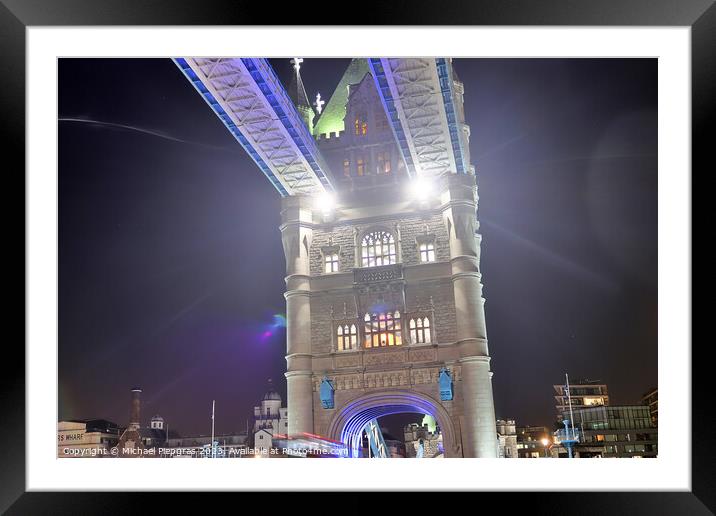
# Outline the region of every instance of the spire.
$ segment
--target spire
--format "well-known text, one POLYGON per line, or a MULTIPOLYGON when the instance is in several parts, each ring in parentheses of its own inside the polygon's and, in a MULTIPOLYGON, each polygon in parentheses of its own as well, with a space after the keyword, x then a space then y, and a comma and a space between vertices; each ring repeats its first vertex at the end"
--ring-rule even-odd
POLYGON ((288 90, 289 96, 301 114, 310 131, 313 132, 313 120, 315 113, 309 100, 302 81, 300 73, 301 64, 304 58, 295 57, 290 60, 294 71, 292 75, 288 90))

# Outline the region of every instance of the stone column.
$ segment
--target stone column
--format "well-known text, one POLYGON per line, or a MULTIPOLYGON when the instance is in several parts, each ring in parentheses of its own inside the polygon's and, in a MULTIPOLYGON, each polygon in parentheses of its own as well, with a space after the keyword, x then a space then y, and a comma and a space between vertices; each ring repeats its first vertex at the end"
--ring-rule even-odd
POLYGON ((462 379, 461 383, 464 409, 464 423, 463 428, 465 448, 464 457, 497 457, 497 449, 494 407, 484 311, 484 302, 479 265, 479 237, 476 233, 476 211, 477 207, 475 177, 471 175, 452 175, 447 177, 442 199, 444 208, 443 216, 450 233, 449 237, 456 318, 457 345, 459 350, 462 379))
POLYGON ((311 345, 310 274, 310 258, 309 253, 312 236, 312 212, 313 202, 312 198, 303 196, 293 196, 282 199, 282 222, 281 229, 283 246, 286 259, 286 288, 287 362, 287 390, 288 434, 292 435, 303 432, 313 433, 313 399, 311 345))

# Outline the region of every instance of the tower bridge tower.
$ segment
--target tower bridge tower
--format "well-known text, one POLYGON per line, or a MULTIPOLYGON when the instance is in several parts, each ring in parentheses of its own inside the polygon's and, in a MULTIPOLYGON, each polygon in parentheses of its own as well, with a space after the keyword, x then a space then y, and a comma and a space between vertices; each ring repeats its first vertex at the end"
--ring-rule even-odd
MULTIPOLYGON (((427 145, 416 154, 423 161, 409 160, 396 132, 397 115, 392 118, 375 76, 378 65, 364 59, 354 59, 322 112, 312 120, 311 132, 334 178, 334 194, 293 194, 282 199, 282 239, 286 260, 288 434, 307 432, 350 443, 370 420, 391 413, 414 412, 432 415, 442 431, 446 457, 497 457, 497 442, 480 268, 480 236, 476 214, 478 199, 474 170, 469 164, 469 128, 464 120, 463 89, 448 62, 445 66, 452 84, 453 120, 462 145, 463 173, 456 173, 457 159, 441 170, 430 166, 431 151, 427 145)), ((414 154, 420 133, 414 126, 422 119, 403 105, 402 119, 412 130, 414 154)), ((296 90, 301 104, 307 104, 302 84, 296 90)), ((426 132, 431 122, 430 116, 423 116, 426 132)))

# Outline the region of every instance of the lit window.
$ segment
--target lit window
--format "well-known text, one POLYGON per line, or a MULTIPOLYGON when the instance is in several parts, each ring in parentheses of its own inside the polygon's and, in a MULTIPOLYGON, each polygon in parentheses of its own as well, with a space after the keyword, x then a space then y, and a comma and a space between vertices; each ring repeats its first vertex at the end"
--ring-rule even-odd
POLYGON ((356 136, 365 136, 367 133, 367 116, 364 114, 358 114, 355 119, 354 126, 356 136))
POLYGON ((381 152, 377 154, 378 170, 378 174, 387 174, 391 172, 391 168, 390 153, 388 152, 381 152))
POLYGON ((364 318, 364 347, 368 348, 392 346, 399 346, 402 344, 401 329, 401 320, 399 311, 394 312, 366 314, 364 318))
POLYGON ((350 176, 350 160, 344 158, 343 165, 344 176, 350 176))
POLYGON ((365 172, 365 162, 362 156, 361 158, 357 158, 356 163, 356 171, 358 176, 363 176, 365 172))
POLYGON ((326 254, 324 259, 325 267, 325 272, 328 273, 338 272, 339 268, 339 259, 338 254, 326 254))
POLYGON ((431 343, 431 336, 430 321, 428 317, 422 318, 411 318, 409 324, 411 343, 431 343))
POLYGON ((382 231, 377 231, 369 234, 364 237, 362 241, 362 266, 367 267, 387 265, 396 263, 396 248, 394 238, 390 233, 382 231))
POLYGON ((344 325, 339 325, 337 329, 337 348, 341 351, 345 350, 356 349, 357 345, 357 328, 355 324, 350 325, 346 324, 344 325))
POLYGON ((419 245, 420 261, 423 262, 431 262, 435 261, 434 243, 423 243, 419 245))

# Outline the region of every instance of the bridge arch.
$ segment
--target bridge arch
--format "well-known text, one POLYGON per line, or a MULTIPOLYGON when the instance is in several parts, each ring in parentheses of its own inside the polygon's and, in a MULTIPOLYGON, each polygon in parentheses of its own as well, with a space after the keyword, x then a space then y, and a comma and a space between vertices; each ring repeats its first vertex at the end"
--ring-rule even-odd
POLYGON ((329 424, 327 433, 330 438, 345 443, 348 448, 348 457, 358 457, 361 444, 361 438, 362 430, 369 421, 387 415, 410 412, 414 412, 428 414, 434 417, 442 432, 445 457, 452 457, 461 456, 460 449, 460 437, 456 435, 455 428, 449 414, 440 402, 427 395, 413 391, 401 390, 370 392, 347 402, 338 410, 329 424))

